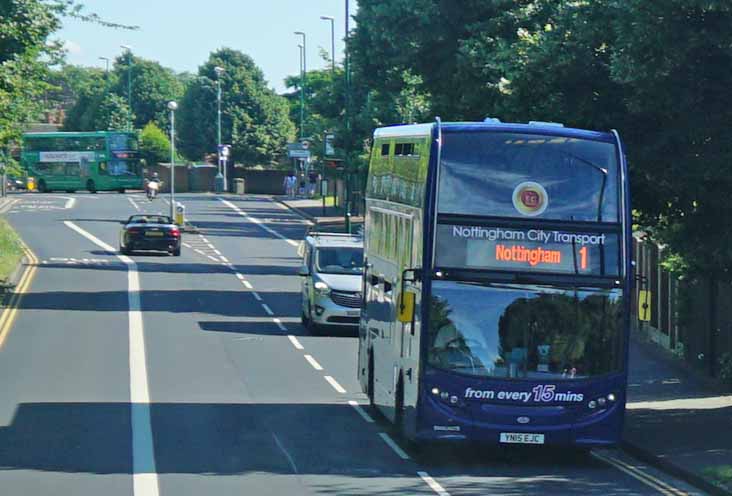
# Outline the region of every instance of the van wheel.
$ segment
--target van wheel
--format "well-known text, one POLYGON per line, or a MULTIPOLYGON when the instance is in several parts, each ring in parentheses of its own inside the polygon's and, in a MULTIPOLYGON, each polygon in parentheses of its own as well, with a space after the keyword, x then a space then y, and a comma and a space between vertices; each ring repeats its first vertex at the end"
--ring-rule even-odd
POLYGON ((41 180, 38 182, 37 189, 39 193, 44 193, 48 192, 47 187, 45 180, 41 180))
POLYGON ((97 193, 96 187, 94 181, 90 179, 89 179, 86 184, 86 188, 90 193, 95 194, 97 193))

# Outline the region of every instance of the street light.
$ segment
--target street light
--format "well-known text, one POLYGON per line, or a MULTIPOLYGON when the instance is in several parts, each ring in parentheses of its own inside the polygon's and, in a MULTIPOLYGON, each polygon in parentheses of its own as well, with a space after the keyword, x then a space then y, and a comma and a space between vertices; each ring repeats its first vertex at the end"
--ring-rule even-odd
POLYGON ((177 103, 175 101, 171 101, 166 105, 170 112, 170 121, 171 125, 170 132, 171 154, 171 165, 170 206, 170 216, 174 223, 175 221, 175 112, 178 107, 177 103))
POLYGON ((106 64, 106 68, 105 72, 108 73, 109 71, 109 64, 110 60, 108 57, 104 57, 100 56, 99 58, 100 60, 104 60, 106 64))
POLYGON ((131 74, 132 62, 131 45, 120 45, 121 48, 127 51, 128 57, 128 120, 128 130, 132 130, 132 121, 131 123, 132 113, 131 93, 132 85, 131 74))
POLYGON ((330 21, 331 27, 331 51, 332 67, 332 71, 333 77, 335 74, 335 37, 334 24, 335 18, 332 16, 320 16, 320 19, 330 21))
POLYGON ((302 139, 304 136, 303 129, 304 131, 304 77, 305 77, 303 69, 304 48, 302 44, 298 44, 300 57, 300 75, 301 79, 300 84, 301 88, 300 89, 300 138, 302 139))
MULTIPOLYGON (((306 42, 306 34, 301 31, 297 31, 293 33, 296 35, 302 36, 302 46, 301 50, 302 56, 302 62, 301 66, 302 70, 301 75, 301 116, 304 116, 304 104, 305 100, 304 95, 306 85, 305 80, 307 71, 306 56, 306 51, 307 47, 306 42)), ((304 136, 304 118, 301 117, 301 138, 305 137, 304 136)))
POLYGON ((218 174, 220 175, 223 182, 223 190, 226 191, 227 187, 226 169, 223 167, 221 151, 222 142, 221 133, 221 99, 222 95, 221 90, 221 77, 225 70, 223 67, 217 66, 213 68, 217 78, 217 146, 218 168, 218 174), (223 174, 221 173, 223 168, 223 174))

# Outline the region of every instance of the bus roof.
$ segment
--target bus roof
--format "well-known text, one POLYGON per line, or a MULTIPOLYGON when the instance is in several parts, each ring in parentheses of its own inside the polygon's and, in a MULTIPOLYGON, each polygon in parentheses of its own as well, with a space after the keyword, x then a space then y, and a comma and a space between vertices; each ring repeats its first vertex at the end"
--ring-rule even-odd
POLYGON ((103 137, 112 134, 126 134, 130 135, 136 133, 128 131, 86 131, 82 132, 30 132, 22 134, 25 137, 103 137))
MULTIPOLYGON (((614 134, 607 132, 602 132, 566 127, 552 123, 538 122, 525 124, 519 123, 505 123, 497 121, 487 122, 442 122, 442 132, 466 132, 489 131, 510 132, 547 135, 610 142, 615 142, 614 134)), ((428 123, 424 124, 398 125, 375 129, 374 138, 405 137, 418 137, 430 135, 435 123, 428 123)))

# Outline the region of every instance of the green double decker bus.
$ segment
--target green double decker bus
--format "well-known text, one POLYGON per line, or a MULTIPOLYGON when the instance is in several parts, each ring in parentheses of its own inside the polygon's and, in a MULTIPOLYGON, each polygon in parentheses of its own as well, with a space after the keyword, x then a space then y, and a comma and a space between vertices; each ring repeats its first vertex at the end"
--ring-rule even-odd
POLYGON ((93 193, 100 191, 115 191, 123 192, 127 189, 143 189, 143 177, 136 133, 129 132, 100 132, 72 132, 28 133, 24 134, 21 156, 21 163, 29 178, 32 178, 39 192, 47 192, 57 190, 72 192, 85 189, 93 193))

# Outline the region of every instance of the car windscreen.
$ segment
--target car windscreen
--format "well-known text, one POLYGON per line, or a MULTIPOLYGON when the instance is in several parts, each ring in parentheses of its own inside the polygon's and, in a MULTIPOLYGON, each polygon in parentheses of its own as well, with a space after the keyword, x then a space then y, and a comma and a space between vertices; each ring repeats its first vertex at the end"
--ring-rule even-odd
POLYGON ((499 132, 451 132, 444 135, 439 176, 439 190, 438 211, 443 214, 545 219, 562 221, 619 222, 618 182, 619 178, 615 144, 606 142, 548 135, 499 132))
POLYGON ((316 268, 319 273, 332 274, 360 274, 363 269, 363 251, 361 248, 339 247, 319 247, 316 253, 316 268))
POLYGON ((164 216, 132 216, 128 221, 129 224, 136 223, 164 224, 172 224, 170 217, 164 216))

